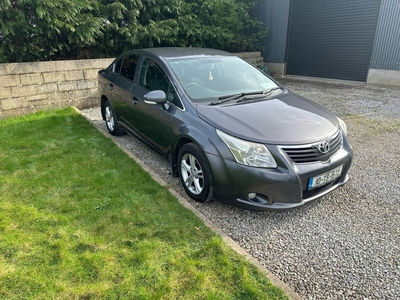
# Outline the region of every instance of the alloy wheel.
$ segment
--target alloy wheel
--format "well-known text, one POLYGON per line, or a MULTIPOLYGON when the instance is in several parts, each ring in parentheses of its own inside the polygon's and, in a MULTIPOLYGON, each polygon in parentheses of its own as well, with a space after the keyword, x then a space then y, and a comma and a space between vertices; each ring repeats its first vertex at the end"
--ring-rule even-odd
POLYGON ((110 106, 106 106, 105 109, 105 117, 107 126, 110 131, 113 131, 115 127, 113 113, 110 106))
POLYGON ((181 172, 183 181, 189 191, 195 195, 199 195, 203 191, 204 187, 204 176, 203 171, 200 164, 194 155, 190 154, 191 153, 187 153, 182 157, 181 164, 181 172))

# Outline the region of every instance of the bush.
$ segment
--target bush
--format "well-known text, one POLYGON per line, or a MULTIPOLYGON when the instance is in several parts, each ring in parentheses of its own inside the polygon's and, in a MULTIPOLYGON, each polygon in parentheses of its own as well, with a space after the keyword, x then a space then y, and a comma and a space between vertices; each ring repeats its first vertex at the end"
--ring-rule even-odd
POLYGON ((123 0, 119 1, 99 0, 60 0, 56 1, 44 0, 3 0, 0 5, 0 62, 33 61, 66 58, 86 58, 115 56, 129 49, 162 46, 189 46, 218 48, 233 52, 261 50, 261 40, 267 33, 261 22, 249 16, 249 11, 255 4, 256 0, 207 0, 203 1, 193 0, 123 0))
POLYGON ((102 36, 101 23, 101 18, 94 15, 97 9, 97 5, 96 1, 88 0, 59 0, 55 1, 45 0, 3 0, 0 5, 0 62, 12 62, 46 60, 55 56, 66 56, 77 49, 95 45, 98 37, 102 36))

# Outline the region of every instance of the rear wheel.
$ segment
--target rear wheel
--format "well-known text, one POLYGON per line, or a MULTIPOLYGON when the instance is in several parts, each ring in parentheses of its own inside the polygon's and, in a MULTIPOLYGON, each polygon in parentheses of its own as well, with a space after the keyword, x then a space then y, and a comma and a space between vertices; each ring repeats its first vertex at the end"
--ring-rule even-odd
POLYGON ((122 135, 125 133, 123 129, 118 125, 116 120, 115 115, 109 101, 106 101, 105 104, 104 109, 104 113, 106 125, 108 130, 112 135, 117 136, 122 135))
POLYGON ((213 192, 211 171, 207 159, 202 151, 194 143, 190 143, 183 146, 180 151, 178 157, 178 161, 179 165, 178 169, 180 180, 185 190, 192 199, 201 202, 207 202, 213 199, 213 192))

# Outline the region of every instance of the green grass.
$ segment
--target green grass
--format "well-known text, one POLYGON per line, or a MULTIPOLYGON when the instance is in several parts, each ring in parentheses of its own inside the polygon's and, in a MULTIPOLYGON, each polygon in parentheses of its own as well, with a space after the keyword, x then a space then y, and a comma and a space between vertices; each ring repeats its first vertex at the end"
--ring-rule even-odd
POLYGON ((362 127, 366 128, 374 134, 377 135, 384 133, 394 133, 399 131, 400 127, 400 123, 398 120, 394 120, 378 121, 364 116, 358 115, 349 115, 345 117, 346 121, 348 121, 356 124, 360 124, 363 126, 362 127))
POLYGON ((198 218, 190 211, 181 206, 168 190, 157 183, 109 139, 104 136, 72 108, 58 111, 42 112, 27 116, 0 121, 0 299, 286 299, 282 291, 271 285, 267 278, 254 267, 228 247, 198 218))

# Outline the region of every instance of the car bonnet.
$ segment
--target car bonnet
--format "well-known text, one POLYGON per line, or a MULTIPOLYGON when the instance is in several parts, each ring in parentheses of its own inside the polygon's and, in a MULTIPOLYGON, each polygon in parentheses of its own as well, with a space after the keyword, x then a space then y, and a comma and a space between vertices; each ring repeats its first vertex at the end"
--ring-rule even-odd
POLYGON ((231 104, 216 106, 207 106, 199 105, 197 108, 197 113, 200 118, 211 125, 233 136, 246 140, 263 143, 288 145, 289 144, 304 144, 311 143, 328 138, 336 132, 339 126, 337 118, 330 112, 315 103, 293 93, 289 93, 279 97, 253 102, 243 102, 239 104, 231 104))

